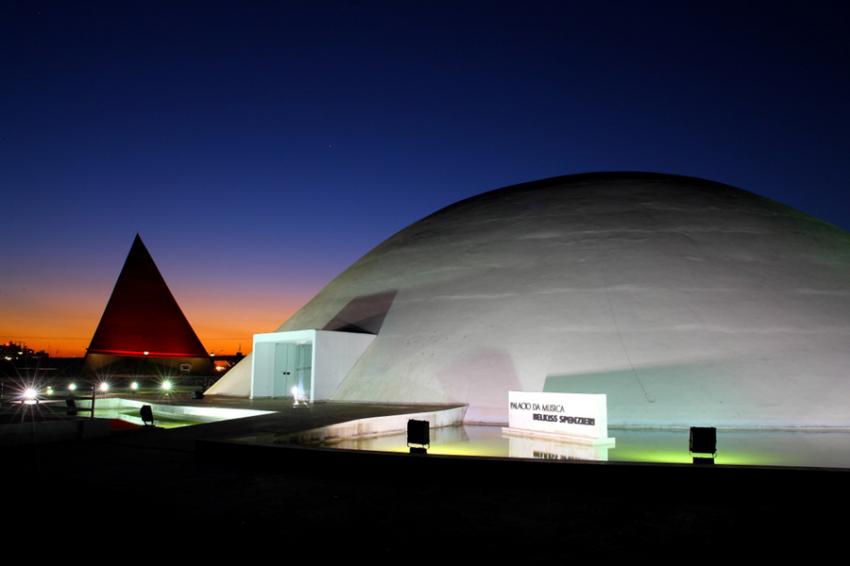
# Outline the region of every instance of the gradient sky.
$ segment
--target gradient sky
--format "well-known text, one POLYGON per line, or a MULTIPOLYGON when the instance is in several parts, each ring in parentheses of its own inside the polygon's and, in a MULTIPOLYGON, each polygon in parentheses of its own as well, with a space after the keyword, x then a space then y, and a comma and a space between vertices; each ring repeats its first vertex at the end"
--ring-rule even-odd
POLYGON ((845 2, 459 2, 276 2, 266 1, 220 2, 45 2, 0 2, 0 166, 2 262, 0 269, 0 340, 18 340, 56 355, 81 355, 89 342, 136 232, 140 233, 173 292, 207 349, 219 353, 250 349, 251 334, 274 329, 344 268, 397 230, 449 203, 493 188, 556 175, 603 170, 648 170, 712 178, 776 199, 850 229, 850 17, 845 2))

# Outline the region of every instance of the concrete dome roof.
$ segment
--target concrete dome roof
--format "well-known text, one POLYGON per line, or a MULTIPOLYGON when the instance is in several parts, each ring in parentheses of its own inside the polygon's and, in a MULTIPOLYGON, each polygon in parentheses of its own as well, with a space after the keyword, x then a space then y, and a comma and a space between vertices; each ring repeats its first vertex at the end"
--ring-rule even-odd
POLYGON ((688 177, 641 173, 600 173, 558 177, 487 192, 449 206, 398 232, 352 265, 281 326, 279 330, 334 329, 373 331, 377 337, 344 380, 334 397, 345 400, 469 403, 468 421, 505 421, 507 390, 607 393, 611 425, 685 426, 697 423, 731 427, 850 426, 850 234, 780 203, 725 185, 688 177))

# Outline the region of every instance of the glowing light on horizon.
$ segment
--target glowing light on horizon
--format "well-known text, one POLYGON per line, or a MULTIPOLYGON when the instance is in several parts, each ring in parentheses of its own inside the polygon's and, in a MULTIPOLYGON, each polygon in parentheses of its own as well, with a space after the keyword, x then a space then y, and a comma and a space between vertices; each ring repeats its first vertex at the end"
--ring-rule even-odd
POLYGON ((23 390, 22 397, 25 404, 36 404, 39 394, 37 389, 33 387, 28 387, 23 390))

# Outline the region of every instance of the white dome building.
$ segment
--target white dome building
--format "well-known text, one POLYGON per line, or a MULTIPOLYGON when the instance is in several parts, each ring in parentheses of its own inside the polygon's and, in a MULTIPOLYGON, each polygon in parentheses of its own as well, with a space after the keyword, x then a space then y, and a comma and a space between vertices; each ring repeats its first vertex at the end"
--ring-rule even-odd
MULTIPOLYGON (((355 401, 469 403, 468 422, 506 422, 508 390, 607 393, 609 424, 617 426, 820 427, 850 426, 850 233, 784 205, 733 187, 694 178, 647 173, 601 173, 560 177, 490 191, 451 205, 398 232, 348 268, 280 327, 280 331, 312 330, 368 332, 373 334, 324 398, 355 401)), ((207 394, 251 395, 250 357, 221 379, 207 394)))

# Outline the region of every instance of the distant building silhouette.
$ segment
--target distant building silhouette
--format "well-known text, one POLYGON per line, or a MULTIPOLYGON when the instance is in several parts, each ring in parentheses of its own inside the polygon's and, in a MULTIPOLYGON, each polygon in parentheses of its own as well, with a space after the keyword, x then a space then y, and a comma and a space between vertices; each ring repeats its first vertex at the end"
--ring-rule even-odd
POLYGON ((48 353, 43 350, 36 351, 22 343, 18 343, 10 341, 5 343, 0 343, 0 358, 4 361, 21 361, 33 358, 45 359, 49 357, 48 353))

